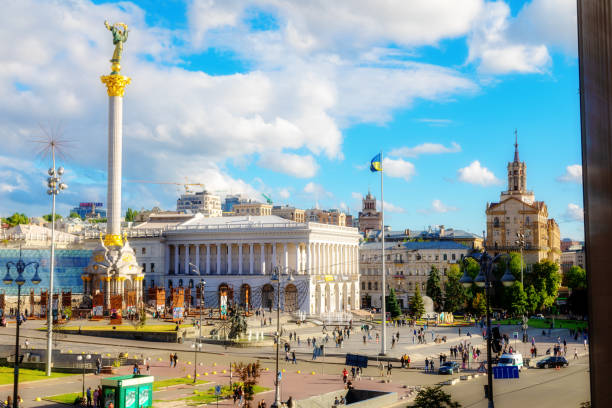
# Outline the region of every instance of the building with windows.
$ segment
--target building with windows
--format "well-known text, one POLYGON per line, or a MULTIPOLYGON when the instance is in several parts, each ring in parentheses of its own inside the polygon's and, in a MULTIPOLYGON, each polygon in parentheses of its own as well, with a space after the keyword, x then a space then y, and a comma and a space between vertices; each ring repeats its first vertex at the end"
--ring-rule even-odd
POLYGON ((106 218, 107 214, 106 210, 103 207, 103 203, 99 202, 82 202, 76 207, 72 208, 70 212, 78 214, 81 219, 92 218, 106 218))
POLYGON ((237 204, 247 203, 251 202, 251 200, 244 196, 240 194, 237 194, 233 195, 226 195, 224 203, 222 207, 222 210, 227 213, 233 212, 233 206, 237 204))
MULTIPOLYGON (((420 242, 385 242, 385 260, 387 295, 392 287, 395 290, 400 306, 405 309, 417 286, 420 286, 421 292, 424 296, 426 282, 433 266, 437 268, 440 274, 441 285, 443 290, 446 277, 450 265, 458 263, 472 251, 470 247, 451 241, 424 241, 420 242)), ((365 242, 360 245, 359 262, 361 293, 361 307, 366 308, 374 307, 378 308, 382 306, 381 300, 382 296, 381 286, 382 278, 382 242, 365 242)))
POLYGON ((206 307, 220 307, 221 293, 228 294, 227 302, 250 308, 269 308, 276 306, 276 283, 270 280, 275 270, 291 272, 295 278, 293 282, 283 282, 281 288, 281 306, 286 312, 299 311, 313 316, 359 309, 358 247, 360 236, 357 229, 309 222, 297 222, 271 215, 263 216, 204 217, 197 214, 187 219, 163 219, 158 217, 132 228, 128 234, 135 256, 145 275, 143 289, 161 285, 167 289, 181 287, 189 289, 195 303, 196 287, 202 277, 206 282, 204 297, 206 307))
POLYGON ((560 257, 561 261, 561 270, 564 274, 568 272, 572 266, 577 266, 584 269, 586 264, 585 259, 585 253, 584 248, 580 247, 581 248, 572 247, 572 248, 562 252, 560 257))
MULTIPOLYGON (((473 249, 478 249, 482 248, 483 241, 483 237, 467 231, 450 228, 446 228, 443 224, 432 228, 431 226, 426 230, 415 230, 411 229, 397 230, 385 229, 385 241, 394 242, 417 241, 451 241, 459 243, 473 249)), ((371 230, 365 234, 365 238, 376 240, 380 238, 380 230, 371 230)))
POLYGON ((237 204, 233 205, 233 215, 238 216, 267 216, 272 215, 272 205, 263 203, 253 202, 237 204))
POLYGON ((336 209, 324 210, 316 208, 312 209, 305 210, 305 218, 312 222, 316 222, 325 224, 342 226, 346 226, 346 214, 336 209))
POLYGON ((299 222, 305 222, 305 212, 304 210, 289 206, 274 206, 272 209, 272 214, 288 220, 299 222))
POLYGON ((221 201, 219 196, 211 194, 206 191, 202 191, 200 192, 187 192, 177 199, 177 212, 201 213, 204 217, 218 217, 222 216, 221 201))
POLYGON ((548 207, 543 201, 535 201, 534 192, 526 190, 526 164, 519 160, 518 143, 515 142, 514 160, 507 165, 508 189, 501 193, 500 201, 495 203, 487 203, 486 211, 487 225, 486 247, 490 251, 496 253, 520 252, 520 237, 524 236, 524 259, 528 267, 543 260, 549 260, 560 264, 560 234, 559 227, 555 220, 548 217, 548 207))
POLYGON ((371 230, 375 230, 380 231, 382 228, 382 216, 381 212, 378 212, 376 208, 376 199, 368 190, 368 194, 362 200, 362 211, 360 211, 358 217, 359 231, 362 233, 367 233, 371 230))

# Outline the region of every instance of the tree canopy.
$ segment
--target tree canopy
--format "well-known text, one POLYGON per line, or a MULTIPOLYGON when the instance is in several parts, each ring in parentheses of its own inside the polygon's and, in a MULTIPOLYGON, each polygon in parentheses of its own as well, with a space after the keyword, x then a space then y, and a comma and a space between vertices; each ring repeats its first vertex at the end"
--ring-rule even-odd
MULTIPOLYGON (((43 215, 42 217, 45 221, 50 222, 52 221, 52 214, 45 214, 47 215, 43 215)), ((55 216, 55 221, 63 219, 61 215, 56 213, 55 216)))
POLYGON ((442 391, 442 386, 428 386, 419 391, 416 396, 412 407, 417 408, 461 408, 461 404, 455 401, 452 401, 451 395, 443 390, 442 391))
POLYGON ((139 211, 135 210, 131 209, 133 208, 129 208, 126 210, 125 217, 125 221, 128 222, 132 222, 136 219, 135 218, 139 213, 139 211))
POLYGON ((77 218, 81 218, 78 213, 77 213, 73 211, 71 212, 70 213, 68 218, 72 219, 77 218))
POLYGON ((432 299, 434 303, 434 309, 438 312, 442 311, 443 305, 443 296, 441 287, 440 282, 440 275, 438 269, 432 265, 429 276, 426 283, 426 295, 432 299))
POLYGON ((7 218, 3 218, 3 221, 11 227, 13 227, 20 224, 29 224, 29 217, 22 213, 14 213, 14 214, 7 218))
POLYGON ((418 320, 425 312, 424 302, 423 301, 418 283, 416 286, 415 292, 413 296, 410 301, 409 308, 409 312, 412 317, 418 320))
POLYGON ((527 296, 520 281, 515 281, 512 286, 506 289, 507 294, 510 299, 508 310, 509 313, 514 316, 522 316, 527 313, 528 307, 528 303, 527 296))
POLYGON ((526 286, 532 285, 539 296, 539 303, 537 309, 538 312, 552 306, 555 302, 561 282, 561 276, 559 272, 559 266, 555 263, 548 260, 545 260, 533 265, 530 273, 525 274, 524 280, 526 286))
POLYGON ((582 268, 578 266, 573 266, 566 272, 563 280, 565 285, 571 289, 586 289, 587 286, 586 271, 582 268))
POLYGON ((386 312, 390 313, 391 317, 393 318, 398 316, 401 315, 401 309, 399 305, 399 303, 396 296, 394 288, 391 288, 387 297, 386 295, 386 312))
POLYGON ((465 289, 459 281, 462 275, 459 266, 455 264, 452 264, 449 269, 447 275, 447 279, 444 298, 444 310, 451 313, 460 309, 464 306, 466 299, 465 289))

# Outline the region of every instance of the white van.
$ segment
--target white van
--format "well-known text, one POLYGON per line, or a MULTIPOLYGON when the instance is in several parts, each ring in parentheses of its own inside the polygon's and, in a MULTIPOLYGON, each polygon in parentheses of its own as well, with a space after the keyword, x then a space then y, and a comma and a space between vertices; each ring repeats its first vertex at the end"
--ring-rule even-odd
POLYGON ((523 367, 523 361, 522 354, 518 353, 515 353, 511 354, 502 354, 498 362, 498 366, 517 366, 520 371, 523 367))

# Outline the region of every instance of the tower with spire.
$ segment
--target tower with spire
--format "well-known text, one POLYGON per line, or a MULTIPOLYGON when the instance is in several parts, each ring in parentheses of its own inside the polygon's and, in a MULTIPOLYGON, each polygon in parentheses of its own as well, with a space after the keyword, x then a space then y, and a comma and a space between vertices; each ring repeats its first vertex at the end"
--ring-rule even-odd
POLYGON ((514 149, 514 157, 513 161, 508 163, 507 168, 507 178, 508 180, 507 191, 503 192, 501 196, 514 196, 528 203, 533 203, 534 199, 533 192, 527 190, 526 183, 526 167, 525 163, 520 161, 518 146, 518 133, 516 128, 514 132, 515 138, 514 149))

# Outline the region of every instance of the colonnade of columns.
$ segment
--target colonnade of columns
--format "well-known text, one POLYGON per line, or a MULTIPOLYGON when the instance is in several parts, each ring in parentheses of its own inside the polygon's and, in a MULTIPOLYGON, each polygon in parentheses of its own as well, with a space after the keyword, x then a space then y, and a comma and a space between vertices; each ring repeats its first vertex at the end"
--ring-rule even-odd
POLYGON ((311 305, 311 313, 317 314, 321 314, 339 312, 347 312, 351 310, 358 309, 360 300, 358 282, 352 282, 337 283, 331 282, 321 282, 315 284, 315 303, 311 305))
POLYGON ((125 296, 128 291, 135 291, 136 297, 136 306, 140 305, 142 299, 143 285, 143 281, 144 275, 126 275, 124 276, 118 275, 87 274, 83 280, 84 292, 93 296, 94 295, 99 292, 105 293, 105 308, 108 308, 110 304, 110 295, 120 295, 125 296))
POLYGON ((345 244, 320 242, 216 242, 214 243, 170 243, 165 246, 165 268, 166 274, 196 274, 237 275, 272 274, 277 266, 284 270, 293 271, 298 274, 321 275, 358 275, 358 246, 345 244))

